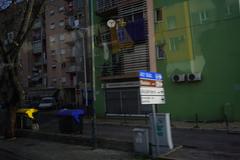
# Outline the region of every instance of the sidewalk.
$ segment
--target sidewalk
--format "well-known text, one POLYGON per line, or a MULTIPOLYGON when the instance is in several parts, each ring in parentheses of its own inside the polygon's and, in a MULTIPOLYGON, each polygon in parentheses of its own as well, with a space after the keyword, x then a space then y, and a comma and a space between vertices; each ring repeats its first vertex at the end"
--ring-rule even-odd
POLYGON ((133 154, 132 153, 103 149, 99 149, 93 150, 89 147, 85 147, 77 145, 73 145, 65 144, 50 142, 46 142, 38 140, 29 139, 23 138, 18 138, 15 140, 10 141, 6 140, 0 140, 0 158, 5 156, 1 154, 7 154, 11 155, 12 159, 17 160, 134 160, 135 158, 133 154))

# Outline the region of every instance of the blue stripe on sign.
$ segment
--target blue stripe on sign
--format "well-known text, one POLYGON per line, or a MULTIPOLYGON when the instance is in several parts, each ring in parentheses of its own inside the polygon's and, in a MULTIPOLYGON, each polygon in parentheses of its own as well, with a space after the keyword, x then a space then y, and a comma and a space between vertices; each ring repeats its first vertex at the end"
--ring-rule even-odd
POLYGON ((162 80, 163 78, 161 73, 151 72, 143 71, 139 71, 139 78, 143 79, 158 80, 162 80))

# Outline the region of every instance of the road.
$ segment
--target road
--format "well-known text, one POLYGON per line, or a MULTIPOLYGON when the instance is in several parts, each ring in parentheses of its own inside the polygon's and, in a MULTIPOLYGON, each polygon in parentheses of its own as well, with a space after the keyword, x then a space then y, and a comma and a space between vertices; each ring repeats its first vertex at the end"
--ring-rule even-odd
MULTIPOLYGON (((226 160, 231 159, 240 160, 240 134, 230 134, 225 131, 204 130, 196 129, 172 129, 173 141, 176 147, 182 144, 183 148, 172 154, 170 156, 180 159, 188 160, 193 159, 224 159, 226 160)), ((120 139, 126 141, 133 141, 133 134, 132 130, 135 126, 114 125, 102 124, 97 125, 97 136, 100 137, 120 139)), ((42 131, 58 132, 58 127, 57 118, 50 118, 48 113, 42 113, 41 121, 42 125, 42 131)), ((83 135, 91 135, 91 127, 90 123, 85 123, 84 128, 83 135)))

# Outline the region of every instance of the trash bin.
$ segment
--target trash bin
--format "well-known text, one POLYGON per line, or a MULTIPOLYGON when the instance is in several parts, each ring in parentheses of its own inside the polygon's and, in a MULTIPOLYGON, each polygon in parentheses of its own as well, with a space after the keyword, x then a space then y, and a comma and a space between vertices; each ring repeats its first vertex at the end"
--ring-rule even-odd
POLYGON ((61 109, 57 114, 57 115, 59 118, 59 129, 61 133, 67 133, 67 134, 75 132, 80 132, 78 133, 82 134, 83 128, 83 119, 84 113, 85 113, 83 109, 61 109))
POLYGON ((135 153, 144 155, 148 155, 149 153, 149 140, 148 129, 142 128, 135 128, 133 129, 134 135, 134 149, 135 153))
POLYGON ((16 121, 16 126, 17 128, 26 129, 30 129, 37 130, 39 129, 38 118, 37 119, 38 110, 33 108, 22 108, 17 110, 16 121))

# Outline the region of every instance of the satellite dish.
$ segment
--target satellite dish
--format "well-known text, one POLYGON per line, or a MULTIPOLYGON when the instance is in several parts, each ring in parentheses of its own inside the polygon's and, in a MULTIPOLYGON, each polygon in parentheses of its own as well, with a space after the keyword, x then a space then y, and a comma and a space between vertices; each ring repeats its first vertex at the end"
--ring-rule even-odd
POLYGON ((116 21, 111 19, 107 21, 107 26, 110 28, 114 28, 116 25, 116 21))

